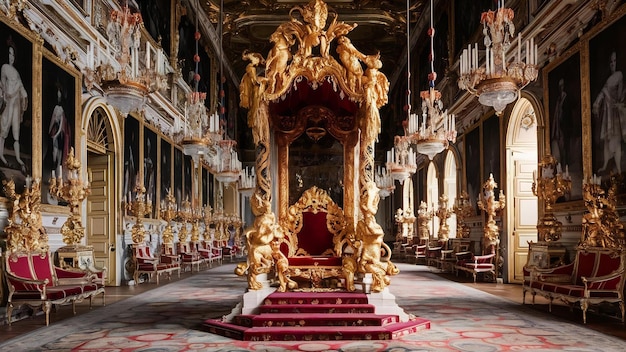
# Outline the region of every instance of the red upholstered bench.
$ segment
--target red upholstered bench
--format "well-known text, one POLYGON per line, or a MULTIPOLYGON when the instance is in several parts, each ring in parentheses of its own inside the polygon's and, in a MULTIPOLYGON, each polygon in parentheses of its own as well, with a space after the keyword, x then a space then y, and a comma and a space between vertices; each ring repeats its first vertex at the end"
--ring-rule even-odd
POLYGON ((99 294, 103 294, 103 306, 105 302, 105 289, 97 275, 86 272, 70 271, 54 266, 51 252, 42 252, 16 253, 8 254, 5 258, 6 277, 8 288, 8 301, 6 311, 8 323, 11 324, 11 317, 14 307, 25 304, 34 307, 40 307, 46 315, 46 325, 49 325, 49 313, 53 305, 62 305, 71 304, 75 315, 75 303, 81 301, 86 298, 90 298, 90 307, 93 297, 99 294))
POLYGON ((625 267, 626 253, 623 249, 610 249, 594 247, 583 248, 579 247, 576 252, 575 260, 569 264, 547 269, 541 269, 534 266, 528 266, 524 268, 523 297, 524 304, 526 292, 531 292, 534 304, 535 295, 539 294, 549 299, 549 308, 551 312, 552 300, 558 299, 570 305, 579 304, 583 312, 583 320, 586 324, 586 313, 590 305, 604 303, 602 302, 618 303, 621 311, 622 323, 625 319, 624 284, 626 277, 625 267))

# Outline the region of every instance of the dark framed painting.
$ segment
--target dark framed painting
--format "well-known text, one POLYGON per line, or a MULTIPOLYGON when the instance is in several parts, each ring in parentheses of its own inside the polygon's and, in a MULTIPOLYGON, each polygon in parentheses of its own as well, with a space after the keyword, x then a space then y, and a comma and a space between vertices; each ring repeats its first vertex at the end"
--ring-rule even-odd
POLYGON ((214 210, 215 208, 215 178, 213 173, 209 173, 208 176, 208 199, 207 204, 209 204, 214 210))
MULTIPOLYGON (((480 149, 480 129, 477 127, 465 135, 464 141, 465 149, 465 177, 467 190, 469 197, 470 204, 476 209, 477 199, 478 195, 481 190, 482 182, 481 184, 480 160, 481 156, 480 149)), ((478 216, 478 210, 476 214, 478 216)))
MULTIPOLYGON (((144 138, 143 155, 144 159, 143 163, 143 183, 146 190, 146 198, 153 204, 155 204, 157 200, 156 196, 157 188, 156 180, 157 174, 156 166, 157 154, 157 137, 156 133, 147 127, 144 127, 144 138)), ((147 217, 156 218, 156 207, 154 206, 151 214, 147 214, 147 217)))
POLYGON ((189 200, 192 204, 196 204, 192 194, 193 184, 193 176, 192 174, 194 169, 193 166, 193 162, 192 157, 188 155, 184 155, 184 199, 189 200))
POLYGON ((548 132, 549 140, 548 144, 550 153, 562 166, 563 172, 567 170, 571 178, 572 185, 570 193, 558 199, 556 203, 578 200, 582 199, 583 166, 582 145, 583 141, 582 134, 581 79, 580 67, 581 63, 580 54, 578 50, 569 55, 564 55, 562 60, 554 63, 546 67, 544 77, 544 86, 549 87, 545 92, 545 96, 549 130, 548 132))
POLYGON ((201 189, 200 194, 201 192, 200 201, 202 205, 203 206, 207 206, 205 205, 210 204, 208 194, 209 189, 208 188, 208 177, 209 171, 205 168, 203 166, 202 170, 201 183, 201 189))
MULTIPOLYGON (((626 68, 626 46, 622 45, 624 36, 626 32, 626 16, 622 16, 589 40, 589 95, 591 111, 591 174, 596 174, 604 182, 608 181, 612 175, 619 175, 623 177, 626 170, 626 103, 623 92, 625 82, 623 73, 626 68)), ((621 182, 618 193, 626 193, 626 182, 621 182)))
POLYGON ((183 188, 183 174, 184 170, 183 169, 184 155, 181 149, 174 148, 174 194, 176 201, 176 203, 179 207, 184 199, 183 188))
POLYGON ((482 33, 483 26, 480 21, 482 12, 488 11, 489 9, 496 10, 495 5, 493 0, 472 0, 470 1, 452 1, 454 17, 454 57, 457 58, 464 48, 464 44, 476 41, 482 43, 483 36, 482 33))
POLYGON ((77 82, 80 82, 78 73, 69 70, 53 54, 47 53, 42 58, 42 83, 42 132, 41 136, 42 150, 42 204, 59 204, 59 200, 51 196, 49 190, 49 180, 53 177, 62 177, 67 180, 66 173, 61 171, 66 168, 67 157, 71 148, 75 146, 76 113, 77 109, 77 82))
POLYGON ((21 193, 25 184, 26 177, 32 175, 33 171, 32 155, 33 151, 33 104, 38 102, 33 101, 34 93, 33 68, 40 63, 33 62, 34 50, 33 40, 0 20, 0 46, 2 54, 0 58, 1 80, 8 83, 1 87, 0 104, 0 163, 0 179, 5 180, 13 179, 15 183, 17 192, 21 193))
POLYGON ((170 18, 172 15, 171 0, 135 0, 138 6, 142 16, 144 27, 155 41, 161 43, 161 47, 164 48, 166 54, 169 56, 170 45, 171 41, 170 18))
POLYGON ((495 114, 483 121, 482 127, 483 131, 483 159, 482 157, 483 168, 482 179, 480 183, 480 188, 489 178, 492 173, 494 181, 497 183, 498 188, 493 192, 496 199, 499 195, 499 191, 502 187, 500 173, 500 143, 500 118, 495 114))
POLYGON ((136 192, 135 191, 135 187, 138 181, 137 179, 139 170, 139 121, 129 115, 124 120, 124 169, 123 192, 124 197, 128 201, 134 200, 136 192))
POLYGON ((158 166, 160 169, 160 203, 166 200, 168 194, 172 188, 172 148, 170 143, 164 139, 160 139, 160 162, 158 166))
MULTIPOLYGON (((200 74, 200 78, 197 89, 200 92, 212 92, 211 59, 205 48, 209 47, 202 44, 202 38, 199 46, 198 55, 200 60, 197 64, 197 69, 193 58, 196 53, 195 46, 195 40, 194 36, 196 30, 194 20, 192 17, 185 14, 180 19, 178 30, 178 60, 184 79, 192 88, 196 88, 193 78, 196 71, 200 74)), ((204 105, 211 108, 211 94, 207 94, 207 98, 204 105)))

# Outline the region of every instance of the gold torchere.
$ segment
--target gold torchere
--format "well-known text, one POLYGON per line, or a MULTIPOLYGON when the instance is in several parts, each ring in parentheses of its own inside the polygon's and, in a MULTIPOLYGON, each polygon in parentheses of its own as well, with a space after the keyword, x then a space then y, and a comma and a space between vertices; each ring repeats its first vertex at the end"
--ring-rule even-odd
POLYGON ((189 233, 187 227, 187 223, 191 221, 192 215, 191 202, 187 199, 185 199, 177 213, 177 217, 182 223, 181 229, 178 233, 178 238, 180 243, 184 243, 187 242, 187 237, 189 233))
POLYGON ((175 218, 177 214, 175 198, 171 189, 170 189, 165 199, 161 201, 161 205, 160 212, 161 217, 166 223, 166 225, 162 235, 163 239, 163 243, 168 244, 173 244, 173 233, 171 221, 175 218))
POLYGON ((532 188, 533 194, 539 198, 544 200, 544 214, 537 226, 539 242, 549 242, 558 241, 561 237, 562 223, 557 220, 552 210, 552 206, 555 204, 557 199, 571 191, 571 179, 566 165, 565 173, 562 173, 561 166, 554 157, 548 154, 542 160, 538 165, 539 175, 533 174, 533 181, 532 188))
POLYGON ((82 225, 79 208, 83 200, 91 193, 88 180, 84 184, 80 177, 81 165, 79 160, 75 157, 73 148, 71 148, 66 161, 67 183, 63 178, 63 170, 61 166, 56 171, 59 175, 55 175, 55 170, 52 171, 52 176, 49 182, 49 191, 51 195, 60 200, 67 202, 70 208, 70 215, 61 228, 64 243, 68 245, 73 245, 79 243, 82 239, 84 235, 84 228, 82 225))
POLYGON ((467 192, 463 191, 457 201, 455 205, 453 210, 457 217, 457 238, 469 238, 471 230, 469 226, 464 221, 474 213, 474 209, 469 200, 469 196, 467 192))
POLYGON ((503 192, 500 190, 499 199, 495 201, 494 191, 497 187, 497 183, 494 181, 492 173, 489 178, 484 184, 482 191, 477 202, 479 209, 483 210, 487 215, 487 220, 484 227, 484 241, 483 246, 486 253, 491 253, 491 251, 495 251, 500 241, 499 236, 499 229, 496 224, 495 217, 497 212, 504 209, 506 204, 506 199, 503 192))
POLYGON ((205 226, 204 228, 204 232, 203 236, 205 241, 211 241, 210 229, 210 225, 212 222, 212 208, 210 205, 206 205, 203 209, 203 221, 205 226))
POLYGON ((191 212, 190 220, 192 225, 190 241, 196 243, 199 241, 200 235, 199 227, 199 223, 203 216, 201 208, 197 207, 192 207, 191 212))
POLYGON ((419 234, 420 242, 426 243, 430 240, 430 236, 429 223, 434 215, 434 211, 429 211, 426 202, 421 201, 418 211, 418 222, 419 234))
POLYGON ((30 252, 37 251, 47 251, 49 247, 47 235, 42 225, 42 221, 40 209, 41 201, 41 185, 38 179, 32 180, 30 176, 26 178, 26 183, 22 194, 18 194, 15 190, 15 182, 11 179, 7 180, 3 180, 5 194, 12 202, 12 207, 7 222, 7 226, 3 229, 7 237, 7 246, 6 250, 10 253, 22 251, 30 252))
POLYGON ((142 219, 146 215, 152 213, 152 206, 150 196, 146 197, 146 190, 142 183, 137 183, 135 187, 135 199, 128 202, 125 206, 127 211, 130 211, 136 218, 135 224, 133 226, 131 232, 132 239, 135 244, 139 244, 143 242, 145 238, 145 230, 142 219))
POLYGON ((440 196, 439 201, 439 208, 436 213, 440 220, 440 223, 438 235, 439 240, 447 241, 449 237, 449 226, 447 221, 450 217, 452 213, 448 207, 448 198, 445 194, 440 196))

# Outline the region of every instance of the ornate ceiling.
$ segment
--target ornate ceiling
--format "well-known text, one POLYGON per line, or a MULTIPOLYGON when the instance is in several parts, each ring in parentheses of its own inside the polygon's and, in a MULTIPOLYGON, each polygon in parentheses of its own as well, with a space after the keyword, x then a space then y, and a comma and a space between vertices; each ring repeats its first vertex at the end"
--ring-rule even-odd
MULTIPOLYGON (((407 3, 403 0, 326 0, 330 12, 335 12, 339 21, 358 25, 350 34, 350 38, 355 47, 365 54, 372 54, 380 51, 383 62, 383 72, 389 77, 406 62, 406 25, 407 3)), ((289 12, 295 6, 305 5, 308 1, 282 0, 223 0, 223 48, 236 76, 242 77, 246 63, 241 58, 241 53, 245 50, 267 54, 271 48, 269 37, 281 23, 289 21, 289 12)), ((220 18, 220 0, 205 0, 200 3, 210 20, 219 31, 217 24, 220 18)), ((423 10, 427 0, 410 1, 410 14, 412 19, 418 19, 423 10)), ((329 21, 333 20, 329 15, 329 21)))

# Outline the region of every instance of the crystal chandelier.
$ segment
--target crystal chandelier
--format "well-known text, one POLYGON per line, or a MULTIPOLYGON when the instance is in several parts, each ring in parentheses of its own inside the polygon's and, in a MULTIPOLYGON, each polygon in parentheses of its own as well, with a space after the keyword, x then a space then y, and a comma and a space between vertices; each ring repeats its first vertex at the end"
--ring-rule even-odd
POLYGON ((118 65, 114 66, 110 61, 102 64, 96 68, 96 80, 103 88, 108 102, 116 108, 124 117, 133 111, 139 111, 145 103, 148 95, 166 87, 167 83, 163 68, 164 64, 162 49, 157 50, 156 62, 153 66, 151 55, 152 49, 150 43, 146 41, 144 56, 145 61, 144 66, 140 68, 140 47, 141 29, 143 21, 140 13, 131 13, 127 4, 120 10, 112 10, 106 30, 109 40, 113 47, 113 54, 118 65))
POLYGON ((417 168, 416 158, 416 154, 410 146, 410 140, 405 136, 396 136, 394 139, 394 148, 387 152, 387 161, 386 166, 392 178, 401 182, 402 183, 413 174, 414 174, 417 168))
POLYGON ((236 147, 237 142, 228 138, 217 142, 218 149, 216 161, 214 166, 216 171, 215 176, 217 180, 227 185, 238 181, 242 171, 242 164, 238 158, 238 154, 235 147, 236 147))
POLYGON ((429 84, 429 89, 420 92, 420 96, 422 100, 422 115, 409 113, 407 131, 410 141, 415 144, 415 147, 418 153, 426 155, 431 160, 439 153, 448 147, 450 142, 455 143, 457 133, 455 127, 456 123, 454 114, 449 114, 443 105, 441 92, 434 88, 437 75, 434 69, 434 40, 435 30, 433 24, 433 1, 431 0, 430 11, 430 19, 431 25, 427 33, 430 38, 430 58, 431 71, 428 76, 429 84))
POLYGON ((238 191, 245 196, 250 196, 254 192, 256 185, 256 178, 255 169, 253 166, 251 169, 247 168, 243 169, 241 176, 238 186, 238 191))
POLYGON ((478 96, 479 102, 484 105, 493 107, 497 115, 501 115, 506 106, 517 99, 521 90, 532 81, 536 80, 538 75, 537 56, 537 48, 533 38, 526 42, 525 61, 522 61, 521 50, 522 43, 520 34, 517 35, 517 52, 512 61, 508 64, 506 54, 514 36, 515 28, 513 23, 514 13, 512 9, 504 7, 504 0, 501 0, 496 11, 482 12, 481 21, 483 27, 485 49, 485 65, 479 65, 479 55, 478 44, 470 45, 462 53, 460 59, 460 77, 458 83, 459 88, 466 90, 472 94, 478 96))
MULTIPOLYGON (((236 148, 237 142, 229 138, 225 138, 217 142, 218 150, 217 155, 217 159, 213 159, 214 161, 213 166, 216 171, 215 177, 219 181, 223 183, 227 186, 237 181, 241 175, 242 168, 242 164, 239 160, 236 148)), ((220 87, 219 96, 220 100, 219 113, 220 117, 226 115, 225 102, 225 92, 223 86, 225 80, 223 73, 223 1, 220 2, 220 21, 218 22, 219 30, 219 39, 220 43, 219 47, 220 67, 220 87)), ((217 123, 221 122, 221 118, 219 118, 217 123)))
POLYGON ((390 195, 395 188, 394 180, 389 170, 385 167, 379 166, 376 171, 374 175, 376 185, 379 189, 379 198, 383 199, 390 195))
POLYGON ((209 117, 207 113, 207 109, 205 105, 206 92, 199 92, 199 85, 201 77, 199 73, 199 66, 200 60, 199 51, 199 42, 201 35, 198 29, 198 16, 196 16, 196 31, 194 35, 196 53, 194 54, 195 70, 193 77, 193 91, 187 95, 187 101, 185 107, 185 126, 183 130, 178 130, 180 126, 175 126, 178 135, 174 138, 179 140, 183 147, 183 152, 187 155, 191 156, 196 164, 199 165, 199 160, 202 155, 208 158, 216 153, 214 146, 217 141, 221 139, 221 134, 219 122, 219 116, 215 113, 209 117))

